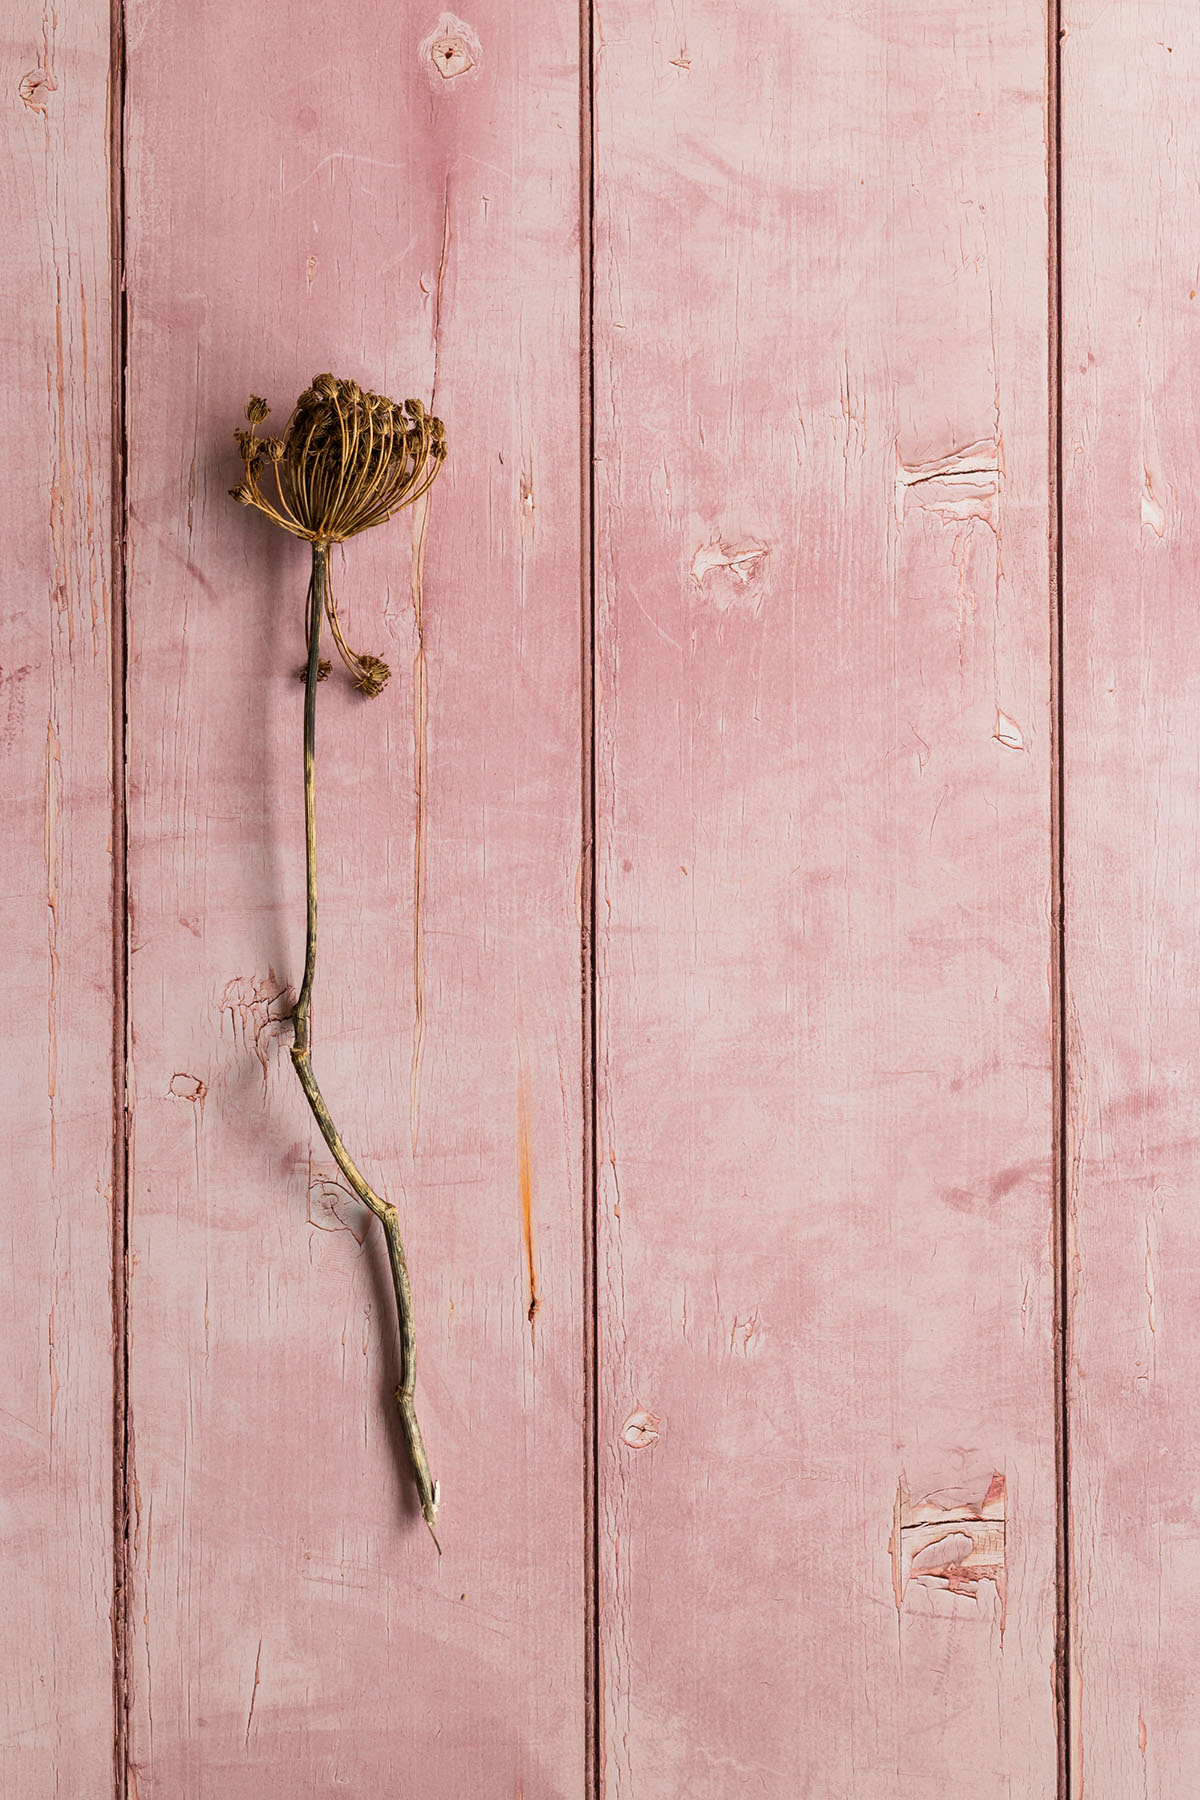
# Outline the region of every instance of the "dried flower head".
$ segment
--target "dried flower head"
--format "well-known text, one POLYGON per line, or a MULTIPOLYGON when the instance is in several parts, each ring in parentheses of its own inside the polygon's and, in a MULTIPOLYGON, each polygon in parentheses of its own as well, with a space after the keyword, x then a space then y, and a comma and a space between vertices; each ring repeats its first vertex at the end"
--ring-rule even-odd
POLYGON ((381 659, 369 654, 364 654, 358 657, 358 669, 356 677, 356 685, 360 691, 370 699, 381 693, 391 675, 390 667, 381 659))
POLYGON ((413 398, 399 404, 327 373, 318 375, 298 400, 281 437, 258 439, 257 428, 270 414, 265 401, 252 396, 245 411, 251 428, 234 433, 245 468, 245 480, 229 492, 241 503, 257 508, 288 532, 318 545, 340 542, 384 520, 422 496, 436 476, 447 454, 444 425, 413 398))

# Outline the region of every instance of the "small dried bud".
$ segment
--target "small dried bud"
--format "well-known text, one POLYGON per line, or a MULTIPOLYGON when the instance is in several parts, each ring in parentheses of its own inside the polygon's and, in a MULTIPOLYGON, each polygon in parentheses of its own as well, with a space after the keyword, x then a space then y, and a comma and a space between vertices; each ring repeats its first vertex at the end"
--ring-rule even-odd
POLYGON ((261 424, 270 414, 270 408, 261 397, 251 396, 246 408, 246 416, 251 425, 261 424))
POLYGON ((339 385, 335 377, 328 373, 317 375, 313 380, 312 387, 315 396, 333 399, 338 397, 339 385))
POLYGON ((283 460, 285 453, 285 445, 282 439, 273 437, 263 440, 263 447, 271 462, 278 463, 283 460))
POLYGON ((229 491, 230 495, 241 504, 249 506, 255 504, 253 494, 248 484, 244 482, 229 491))
POLYGON ((362 398, 362 390, 354 379, 346 379, 342 385, 343 398, 350 404, 357 404, 362 398))
MULTIPOLYGON (((331 674, 331 661, 323 658, 318 661, 318 672, 317 676, 318 682, 323 681, 331 674)), ((302 667, 296 671, 297 679, 303 682, 307 680, 307 667, 302 667)))
POLYGON ((358 658, 360 672, 355 684, 356 688, 367 697, 375 697, 382 692, 390 676, 391 671, 387 664, 377 657, 367 654, 358 658))

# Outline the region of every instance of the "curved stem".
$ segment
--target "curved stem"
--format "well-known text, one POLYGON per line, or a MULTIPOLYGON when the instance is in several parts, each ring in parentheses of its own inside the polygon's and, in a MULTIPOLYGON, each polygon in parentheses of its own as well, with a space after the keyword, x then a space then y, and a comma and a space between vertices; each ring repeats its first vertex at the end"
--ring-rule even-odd
POLYGON ((295 1032, 291 1054, 301 1085, 330 1152, 354 1194, 383 1224, 394 1288, 401 1343, 401 1379, 396 1395, 425 1521, 433 1533, 439 1501, 439 1487, 432 1479, 415 1410, 416 1355, 411 1293, 397 1209, 372 1189, 344 1147, 311 1069, 309 1018, 316 960, 317 922, 315 802, 315 720, 321 624, 328 578, 328 546, 314 543, 312 577, 309 590, 308 642, 304 718, 304 770, 306 827, 307 921, 305 967, 300 993, 293 1016, 295 1032))

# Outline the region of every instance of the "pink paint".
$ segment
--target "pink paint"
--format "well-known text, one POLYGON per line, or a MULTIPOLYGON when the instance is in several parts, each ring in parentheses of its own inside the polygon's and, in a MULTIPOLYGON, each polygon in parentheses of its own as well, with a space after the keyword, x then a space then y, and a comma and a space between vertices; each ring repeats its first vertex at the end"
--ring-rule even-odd
POLYGON ((1196 96, 1200 24, 1184 1, 1083 0, 1062 23, 1063 815, 1067 1143, 1056 1145, 1051 527, 1045 8, 1012 0, 926 7, 608 4, 595 10, 590 88, 576 18, 547 0, 381 18, 363 9, 125 8, 128 405, 128 694, 113 694, 111 251, 111 8, 83 4, 14 23, 1 189, 11 290, 4 389, 9 577, 0 652, 1 1084, 11 1235, 0 1302, 0 1619, 17 1654, 0 1703, 0 1791, 27 1800, 110 1794, 128 1747, 127 1800, 279 1800, 337 1792, 612 1800, 847 1794, 855 1800, 1047 1800, 1057 1789, 1054 1678, 1067 1687, 1074 1800, 1181 1800, 1199 1762, 1200 1583, 1190 1396, 1199 1391, 1196 718, 1196 96), (278 409, 328 366, 437 407, 452 453, 429 506, 334 557, 342 616, 397 672, 373 705, 328 681, 319 708, 322 960, 314 1025, 323 1078, 348 1139, 403 1214, 417 1301, 421 1419, 444 1491, 439 1562, 417 1517, 391 1400, 397 1351, 379 1239, 316 1136, 286 1058, 304 937, 299 741, 304 552, 230 504, 233 424, 252 389, 278 409), (1067 1164, 1070 1663, 1055 1672, 1055 1169, 1067 1164), (114 1067, 113 901, 129 802, 129 1067, 114 1067), (127 794, 109 776, 127 700, 127 794), (594 248, 592 367, 579 350, 594 248), (128 1103, 130 1245, 121 1242, 128 1103), (581 111, 596 209, 580 180, 581 111), (594 558, 580 541, 594 480, 594 558))

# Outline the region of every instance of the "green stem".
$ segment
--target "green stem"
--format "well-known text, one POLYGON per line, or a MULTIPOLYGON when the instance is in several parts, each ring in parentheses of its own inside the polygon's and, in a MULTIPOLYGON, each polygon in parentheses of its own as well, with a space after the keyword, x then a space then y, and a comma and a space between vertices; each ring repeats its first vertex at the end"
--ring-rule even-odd
POLYGON ((354 1193, 383 1224, 395 1295, 401 1343, 401 1379, 396 1395, 425 1521, 433 1533, 439 1501, 439 1486, 432 1479, 415 1410, 416 1355, 411 1293, 397 1209, 375 1193, 348 1154, 329 1112, 311 1068, 309 1021, 317 948, 317 884, 315 806, 315 722, 321 628, 328 576, 328 545, 313 545, 313 568, 308 597, 308 654, 305 682, 304 735, 307 921, 305 966, 300 993, 294 1012, 294 1042, 291 1054, 301 1085, 330 1152, 354 1193))

